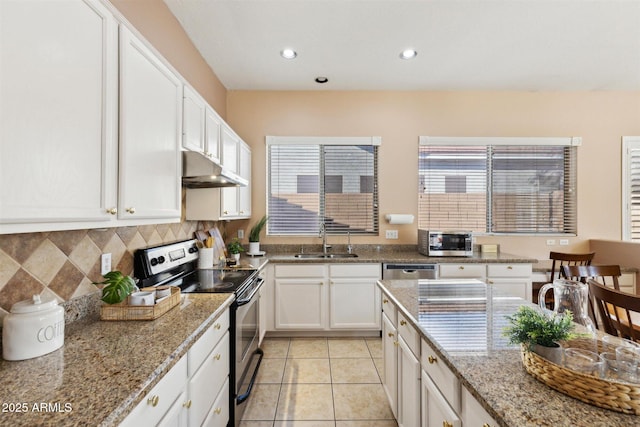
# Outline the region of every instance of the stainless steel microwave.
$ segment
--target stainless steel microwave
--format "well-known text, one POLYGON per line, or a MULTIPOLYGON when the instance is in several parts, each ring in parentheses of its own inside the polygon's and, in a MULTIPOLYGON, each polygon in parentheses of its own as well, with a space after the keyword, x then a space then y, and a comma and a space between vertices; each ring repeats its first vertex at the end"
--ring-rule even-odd
POLYGON ((456 256, 469 257, 473 255, 473 236, 471 231, 444 231, 418 230, 418 234, 419 252, 424 255, 431 256, 456 256))

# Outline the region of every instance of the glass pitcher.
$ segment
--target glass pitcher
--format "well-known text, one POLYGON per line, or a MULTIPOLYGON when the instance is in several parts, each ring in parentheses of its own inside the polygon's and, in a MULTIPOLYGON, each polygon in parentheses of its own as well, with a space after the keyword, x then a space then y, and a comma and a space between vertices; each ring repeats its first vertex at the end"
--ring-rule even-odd
POLYGON ((576 281, 564 279, 556 279, 551 283, 545 284, 540 290, 538 298, 540 307, 547 313, 555 313, 559 315, 564 315, 566 311, 571 311, 574 322, 584 326, 587 330, 588 334, 595 339, 596 335, 596 328, 594 323, 589 314, 589 289, 587 284, 576 281), (553 288, 554 303, 552 312, 546 308, 545 300, 546 292, 553 288))

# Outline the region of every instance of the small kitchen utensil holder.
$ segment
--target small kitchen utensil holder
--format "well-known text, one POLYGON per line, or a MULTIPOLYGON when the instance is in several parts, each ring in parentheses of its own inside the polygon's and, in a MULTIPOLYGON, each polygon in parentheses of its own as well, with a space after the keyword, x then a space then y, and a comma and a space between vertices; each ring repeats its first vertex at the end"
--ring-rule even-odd
MULTIPOLYGON (((554 363, 531 351, 522 346, 521 355, 525 370, 536 379, 557 391, 592 405, 628 414, 640 415, 640 384, 633 384, 612 379, 604 379, 574 371, 554 363)), ((593 340, 577 339, 567 342, 566 347, 589 349, 593 346, 593 340)), ((614 347, 602 341, 598 341, 598 352, 615 350, 614 347)))
POLYGON ((136 320, 154 320, 161 316, 180 303, 181 297, 180 289, 177 287, 172 287, 170 296, 157 303, 152 306, 136 306, 128 305, 125 301, 121 303, 109 305, 105 304, 101 306, 101 319, 109 321, 136 320))

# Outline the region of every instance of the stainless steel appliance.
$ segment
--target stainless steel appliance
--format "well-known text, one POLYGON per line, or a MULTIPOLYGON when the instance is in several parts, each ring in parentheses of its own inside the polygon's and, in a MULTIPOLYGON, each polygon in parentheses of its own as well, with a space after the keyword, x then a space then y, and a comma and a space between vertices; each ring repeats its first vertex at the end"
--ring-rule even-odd
POLYGON ((384 263, 382 267, 382 280, 398 280, 407 279, 411 280, 426 279, 437 279, 438 275, 438 264, 400 264, 384 263))
POLYGON ((230 308, 230 353, 231 357, 230 376, 229 426, 238 426, 254 383, 263 355, 262 350, 258 347, 259 335, 258 325, 259 315, 259 290, 263 282, 254 268, 212 269, 197 269, 197 264, 199 251, 195 239, 140 249, 134 253, 134 276, 140 280, 139 287, 166 285, 179 286, 182 293, 235 293, 235 299, 230 308))
POLYGON ((421 254, 429 256, 473 256, 473 234, 469 231, 435 231, 418 229, 418 249, 421 254))

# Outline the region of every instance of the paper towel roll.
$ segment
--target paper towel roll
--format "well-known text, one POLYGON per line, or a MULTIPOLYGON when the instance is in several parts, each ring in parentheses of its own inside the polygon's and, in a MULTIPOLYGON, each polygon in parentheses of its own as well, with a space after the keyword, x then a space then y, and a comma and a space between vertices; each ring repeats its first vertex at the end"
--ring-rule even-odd
POLYGON ((410 214, 387 214, 386 216, 386 220, 391 224, 412 224, 414 220, 414 216, 410 214))

